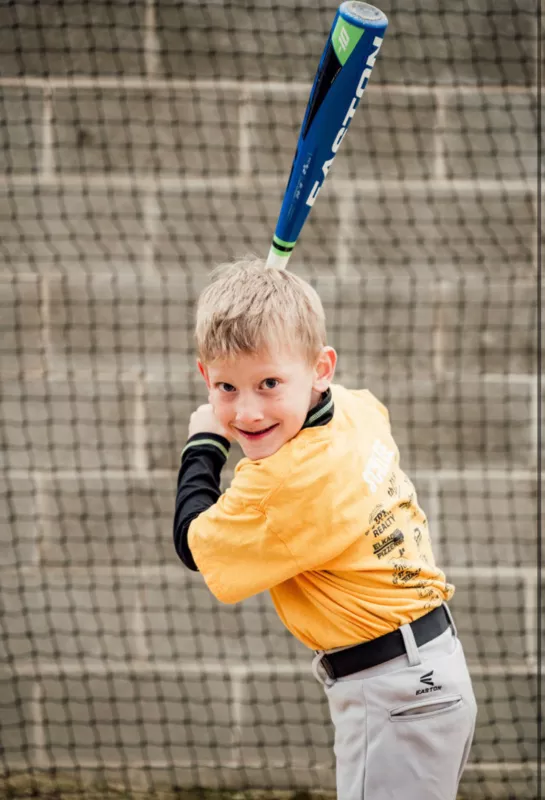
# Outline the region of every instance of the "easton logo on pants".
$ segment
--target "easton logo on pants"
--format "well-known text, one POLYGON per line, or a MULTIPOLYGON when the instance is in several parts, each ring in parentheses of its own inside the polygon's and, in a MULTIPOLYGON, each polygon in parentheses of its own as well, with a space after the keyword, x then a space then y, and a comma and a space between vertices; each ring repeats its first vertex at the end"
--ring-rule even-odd
POLYGON ((422 688, 417 690, 416 693, 417 696, 431 692, 438 691, 442 689, 442 685, 435 685, 432 678, 433 674, 433 670, 420 677, 420 682, 427 685, 427 688, 422 688))

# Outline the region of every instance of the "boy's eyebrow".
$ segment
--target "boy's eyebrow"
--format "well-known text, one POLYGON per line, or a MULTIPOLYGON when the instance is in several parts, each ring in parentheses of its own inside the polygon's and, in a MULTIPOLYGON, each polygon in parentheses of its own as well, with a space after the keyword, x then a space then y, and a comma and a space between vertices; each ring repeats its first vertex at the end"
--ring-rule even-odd
MULTIPOLYGON (((268 379, 283 380, 285 379, 285 376, 281 374, 281 370, 275 370, 267 373, 263 373, 261 377, 255 379, 256 381, 261 382, 268 379)), ((216 385, 220 383, 224 383, 233 384, 232 380, 223 379, 218 377, 212 381, 213 385, 216 385)))

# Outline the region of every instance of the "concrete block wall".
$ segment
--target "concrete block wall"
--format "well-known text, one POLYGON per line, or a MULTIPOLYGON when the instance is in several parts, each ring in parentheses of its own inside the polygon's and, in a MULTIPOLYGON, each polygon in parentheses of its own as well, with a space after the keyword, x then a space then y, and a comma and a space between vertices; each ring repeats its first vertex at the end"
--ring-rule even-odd
MULTIPOLYGON (((266 595, 231 608, 217 604, 200 581, 177 561, 170 541, 175 479, 190 412, 205 397, 193 366, 191 309, 212 265, 250 250, 266 254, 312 78, 336 6, 254 0, 250 3, 99 0, 40 6, 19 2, 0 7, 0 375, 0 454, 7 491, 0 507, 0 763, 5 774, 38 768, 114 774, 131 783, 178 782, 183 785, 334 788, 332 732, 322 691, 309 674, 308 653, 283 630, 266 595)), ((325 302, 331 341, 340 352, 339 380, 353 387, 366 385, 388 405, 403 458, 429 515, 437 556, 458 588, 453 607, 475 680, 481 715, 463 790, 470 797, 536 797, 536 408, 536 4, 475 0, 465 8, 435 0, 412 4, 383 0, 391 24, 368 91, 293 257, 292 268, 313 280, 325 302)))

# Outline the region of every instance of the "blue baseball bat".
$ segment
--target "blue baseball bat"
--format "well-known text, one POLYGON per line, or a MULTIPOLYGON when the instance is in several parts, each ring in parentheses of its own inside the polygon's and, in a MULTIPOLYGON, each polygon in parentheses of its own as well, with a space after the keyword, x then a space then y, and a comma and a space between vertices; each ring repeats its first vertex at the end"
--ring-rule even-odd
POLYGON ((350 0, 341 4, 337 12, 313 82, 277 224, 267 260, 267 266, 285 268, 296 244, 303 226, 327 175, 366 87, 388 23, 386 15, 378 9, 366 3, 350 0))

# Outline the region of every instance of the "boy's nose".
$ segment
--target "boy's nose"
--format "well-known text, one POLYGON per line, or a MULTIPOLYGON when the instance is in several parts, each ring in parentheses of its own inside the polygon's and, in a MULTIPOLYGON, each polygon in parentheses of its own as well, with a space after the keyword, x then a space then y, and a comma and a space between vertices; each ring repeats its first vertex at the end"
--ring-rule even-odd
POLYGON ((238 406, 236 410, 236 416, 235 421, 239 423, 252 423, 264 419, 264 416, 259 406, 251 403, 243 403, 238 406))

